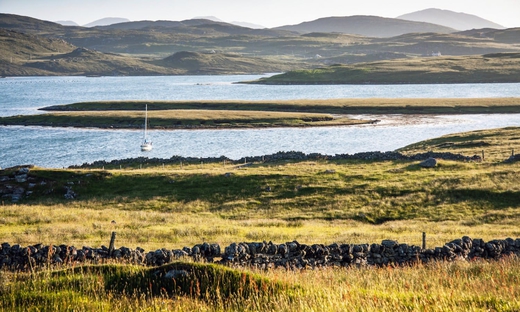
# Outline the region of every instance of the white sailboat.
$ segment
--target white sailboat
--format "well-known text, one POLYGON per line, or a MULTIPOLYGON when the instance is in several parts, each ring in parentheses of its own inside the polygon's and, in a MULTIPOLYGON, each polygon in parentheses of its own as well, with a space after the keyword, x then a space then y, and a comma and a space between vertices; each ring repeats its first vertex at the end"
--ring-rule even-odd
POLYGON ((151 151, 152 149, 152 142, 147 139, 147 106, 146 104, 145 111, 145 116, 144 131, 144 135, 143 142, 141 145, 141 151, 151 151))

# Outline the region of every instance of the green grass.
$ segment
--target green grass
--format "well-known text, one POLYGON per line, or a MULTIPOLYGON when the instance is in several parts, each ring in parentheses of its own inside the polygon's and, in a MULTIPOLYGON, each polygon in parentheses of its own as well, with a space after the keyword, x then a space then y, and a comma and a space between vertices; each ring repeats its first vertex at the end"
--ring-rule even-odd
POLYGON ((163 311, 299 311, 415 311, 419 310, 440 311, 515 311, 520 308, 519 259, 514 257, 498 261, 465 263, 437 263, 407 267, 367 268, 330 268, 318 270, 296 271, 276 270, 260 271, 226 268, 222 266, 176 262, 157 268, 111 265, 79 267, 60 271, 47 271, 33 274, 1 272, 0 297, 0 309, 7 311, 163 311), (164 274, 172 269, 182 273, 174 279, 163 279, 164 274))
MULTIPOLYGON (((437 168, 427 169, 418 166, 418 162, 402 161, 332 161, 326 160, 297 162, 257 163, 244 168, 227 162, 154 165, 144 162, 94 169, 71 170, 35 168, 30 172, 33 177, 47 181, 47 185, 35 187, 31 196, 18 204, 4 203, 0 217, 0 240, 25 244, 41 242, 95 245, 106 244, 112 230, 117 230, 119 244, 129 246, 140 245, 149 248, 159 248, 164 241, 180 248, 193 245, 205 240, 225 244, 235 241, 259 240, 317 242, 371 242, 389 238, 420 246, 420 233, 427 230, 431 244, 440 244, 465 235, 490 239, 520 235, 516 225, 520 217, 518 198, 520 194, 520 164, 501 163, 510 156, 510 147, 520 149, 518 127, 460 134, 463 149, 448 150, 471 155, 481 153, 482 146, 468 148, 472 140, 490 142, 485 148, 486 160, 481 163, 445 161, 441 159, 437 168), (70 184, 79 197, 72 201, 64 199, 65 186, 70 184)), ((432 144, 427 141, 403 149, 418 152, 427 150, 446 151, 432 146, 453 142, 449 136, 432 144)))
POLYGON ((400 59, 349 65, 331 66, 317 69, 293 71, 257 80, 249 83, 268 84, 407 84, 452 83, 481 83, 516 82, 520 81, 519 53, 498 53, 479 56, 457 56, 429 57, 400 59))
POLYGON ((1 272, 4 279, 0 287, 0 309, 22 311, 37 309, 45 311, 85 310, 108 311, 125 311, 137 309, 152 309, 159 303, 165 303, 167 307, 174 307, 180 298, 196 301, 200 300, 209 306, 238 306, 241 302, 254 301, 256 305, 266 306, 269 300, 281 297, 291 300, 298 294, 302 295, 303 289, 295 283, 289 284, 264 277, 257 273, 210 264, 202 264, 182 262, 176 262, 156 268, 146 268, 127 265, 113 265, 85 266, 55 271, 49 270, 31 274, 1 272), (174 278, 168 278, 167 274, 172 271, 177 272, 174 278))
MULTIPOLYGON (((272 163, 258 163, 245 167, 227 163, 190 163, 156 166, 143 162, 102 169, 55 169, 33 168, 30 173, 33 178, 47 181, 47 185, 35 188, 32 196, 16 204, 4 201, 0 207, 0 240, 24 246, 37 243, 73 245, 77 247, 107 245, 112 231, 117 232, 116 246, 142 247, 146 250, 189 247, 205 241, 226 246, 233 242, 263 241, 284 242, 296 240, 303 244, 376 243, 386 239, 421 246, 422 232, 427 232, 427 247, 431 248, 466 235, 487 240, 519 237, 520 207, 520 163, 502 163, 510 154, 509 148, 520 149, 520 128, 506 128, 456 134, 403 147, 402 152, 414 153, 426 150, 460 152, 475 154, 484 148, 488 156, 482 163, 443 161, 434 169, 421 168, 414 161, 287 161, 272 163), (65 200, 63 187, 70 184, 80 196, 74 200, 65 200)), ((459 262, 382 268, 332 268, 302 271, 238 269, 198 263, 176 262, 157 268, 110 264, 59 269, 47 268, 40 272, 30 273, 0 271, 0 311, 67 311, 71 310, 122 311, 414 311, 516 311, 520 309, 520 261, 516 256, 496 261, 459 262), (161 278, 170 270, 187 271, 174 280, 161 278)))

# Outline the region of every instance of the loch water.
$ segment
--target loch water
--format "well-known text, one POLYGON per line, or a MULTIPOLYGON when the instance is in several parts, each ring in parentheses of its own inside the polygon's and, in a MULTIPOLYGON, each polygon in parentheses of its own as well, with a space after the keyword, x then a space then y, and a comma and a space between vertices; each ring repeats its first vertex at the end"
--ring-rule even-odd
MULTIPOLYGON (((187 157, 213 157, 226 156, 232 159, 276 153, 280 151, 300 151, 306 153, 338 154, 368 151, 387 151, 396 149, 418 141, 458 132, 520 125, 520 114, 496 114, 492 115, 406 116, 356 116, 383 120, 380 124, 353 126, 304 128, 233 129, 211 130, 153 130, 148 132, 155 145, 151 152, 141 152, 139 147, 143 131, 78 128, 63 128, 8 126, 0 126, 0 167, 4 168, 22 164, 33 164, 44 167, 59 168, 101 160, 109 160, 143 156, 148 157, 170 158, 175 155, 187 157)), ((466 84, 422 85, 354 85, 272 86, 241 84, 235 82, 257 79, 262 76, 249 75, 245 76, 171 76, 149 77, 37 77, 0 78, 0 116, 35 114, 44 113, 38 109, 47 106, 87 101, 110 100, 280 100, 303 99, 366 98, 440 98, 520 97, 520 84, 466 84)))

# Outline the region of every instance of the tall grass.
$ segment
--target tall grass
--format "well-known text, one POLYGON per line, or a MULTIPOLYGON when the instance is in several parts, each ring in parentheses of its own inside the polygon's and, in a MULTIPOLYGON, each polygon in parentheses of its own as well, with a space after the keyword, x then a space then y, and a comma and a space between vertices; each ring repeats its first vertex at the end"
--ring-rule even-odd
POLYGON ((472 262, 438 263, 401 267, 367 268, 330 268, 317 270, 289 271, 279 269, 267 271, 257 271, 230 269, 212 265, 181 263, 150 269, 127 266, 107 266, 83 267, 55 272, 49 271, 32 275, 2 272, 0 288, 0 309, 12 311, 36 310, 41 311, 203 311, 429 311, 517 311, 520 307, 520 261, 516 256, 498 261, 485 262, 481 261, 472 262), (187 272, 185 276, 165 279, 163 273, 172 269, 187 272))

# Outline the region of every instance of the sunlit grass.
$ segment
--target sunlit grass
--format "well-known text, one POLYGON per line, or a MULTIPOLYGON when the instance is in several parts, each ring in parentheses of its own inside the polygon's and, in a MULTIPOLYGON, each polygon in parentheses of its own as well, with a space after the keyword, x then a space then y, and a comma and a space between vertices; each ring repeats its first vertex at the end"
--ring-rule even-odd
POLYGON ((246 270, 185 263, 174 263, 158 269, 127 266, 115 266, 111 265, 75 268, 62 271, 46 271, 35 274, 1 272, 0 295, 0 310, 24 311, 34 309, 45 311, 85 310, 108 311, 167 311, 359 311, 517 311, 520 307, 520 260, 514 256, 497 261, 486 261, 443 263, 398 267, 366 268, 330 268, 313 270, 291 271, 276 269, 265 271, 246 270), (174 280, 160 277, 170 269, 187 270, 187 277, 178 277, 174 280))

